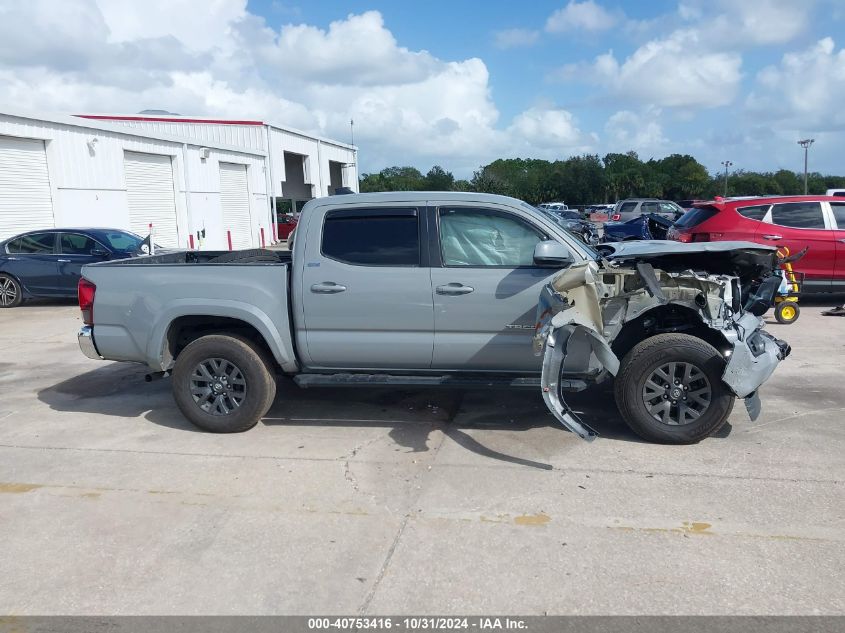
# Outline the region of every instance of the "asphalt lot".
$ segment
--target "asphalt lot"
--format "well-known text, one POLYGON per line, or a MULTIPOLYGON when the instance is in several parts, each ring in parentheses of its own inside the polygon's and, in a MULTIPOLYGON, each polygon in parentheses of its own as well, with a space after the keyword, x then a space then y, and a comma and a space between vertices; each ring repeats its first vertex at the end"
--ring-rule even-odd
POLYGON ((845 396, 842 363, 845 358, 845 318, 820 316, 821 307, 804 306, 798 323, 768 329, 793 344, 793 353, 763 390, 764 413, 754 424, 738 405, 725 432, 692 447, 669 447, 641 443, 617 420, 606 389, 587 393, 576 399, 583 416, 603 434, 591 445, 557 427, 536 393, 301 389, 284 385, 267 419, 245 435, 218 436, 195 431, 174 408, 168 380, 144 383, 144 367, 88 360, 77 350, 78 309, 69 305, 33 305, 0 313, 0 614, 452 614, 845 614, 845 396))

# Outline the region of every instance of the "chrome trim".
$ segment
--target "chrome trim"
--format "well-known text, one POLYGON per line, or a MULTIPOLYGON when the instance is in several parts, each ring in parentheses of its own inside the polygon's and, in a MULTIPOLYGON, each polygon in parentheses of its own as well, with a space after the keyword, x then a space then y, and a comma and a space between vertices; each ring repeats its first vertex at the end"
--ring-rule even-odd
POLYGON ((92 359, 103 360, 96 347, 93 334, 93 326, 84 325, 78 333, 78 343, 81 350, 85 356, 92 359))

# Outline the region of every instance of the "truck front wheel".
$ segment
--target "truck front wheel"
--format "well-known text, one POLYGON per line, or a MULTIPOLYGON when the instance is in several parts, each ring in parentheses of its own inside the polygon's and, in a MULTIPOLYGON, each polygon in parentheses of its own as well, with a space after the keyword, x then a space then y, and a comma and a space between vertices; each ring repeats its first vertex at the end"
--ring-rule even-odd
POLYGON ((249 340, 238 336, 213 334, 201 337, 190 343, 177 357, 172 374, 172 391, 177 405, 186 418, 198 427, 211 432, 224 433, 242 432, 254 427, 271 406, 275 396, 276 384, 270 369, 270 364, 264 353, 249 340))
POLYGON ((634 432, 649 441, 672 444, 689 444, 697 442, 718 431, 726 422, 732 410, 735 398, 721 378, 725 365, 724 358, 716 349, 703 340, 685 334, 660 334, 638 343, 623 359, 615 381, 615 398, 622 417, 634 432))

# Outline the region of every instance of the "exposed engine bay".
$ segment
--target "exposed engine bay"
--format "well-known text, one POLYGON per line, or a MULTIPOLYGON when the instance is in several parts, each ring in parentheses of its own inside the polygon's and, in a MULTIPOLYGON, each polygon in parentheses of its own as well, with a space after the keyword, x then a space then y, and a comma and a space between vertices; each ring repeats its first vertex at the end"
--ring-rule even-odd
POLYGON ((543 355, 542 378, 543 398, 560 423, 588 441, 598 434, 583 423, 566 404, 562 394, 567 391, 577 391, 616 375, 624 355, 640 342, 659 333, 676 332, 689 334, 707 342, 725 358, 722 380, 736 397, 744 399, 751 419, 758 417, 761 406, 757 390, 790 352, 789 345, 764 331, 761 317, 769 307, 781 279, 772 273, 778 264, 776 249, 743 242, 688 244, 660 241, 605 244, 596 260, 574 264, 553 278, 541 293, 534 342, 536 354, 543 355))

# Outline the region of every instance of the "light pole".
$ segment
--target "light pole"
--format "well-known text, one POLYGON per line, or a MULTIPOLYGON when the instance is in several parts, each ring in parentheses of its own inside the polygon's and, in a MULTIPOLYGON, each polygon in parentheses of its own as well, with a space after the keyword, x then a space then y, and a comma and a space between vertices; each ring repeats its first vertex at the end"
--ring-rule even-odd
POLYGON ((721 161, 721 164, 725 167, 724 188, 724 197, 727 197, 728 189, 728 168, 734 164, 731 161, 727 160, 725 161, 721 161))
POLYGON ((808 150, 810 146, 814 143, 814 139, 804 139, 799 141, 798 140, 798 144, 804 148, 804 195, 807 195, 808 191, 808 150))

